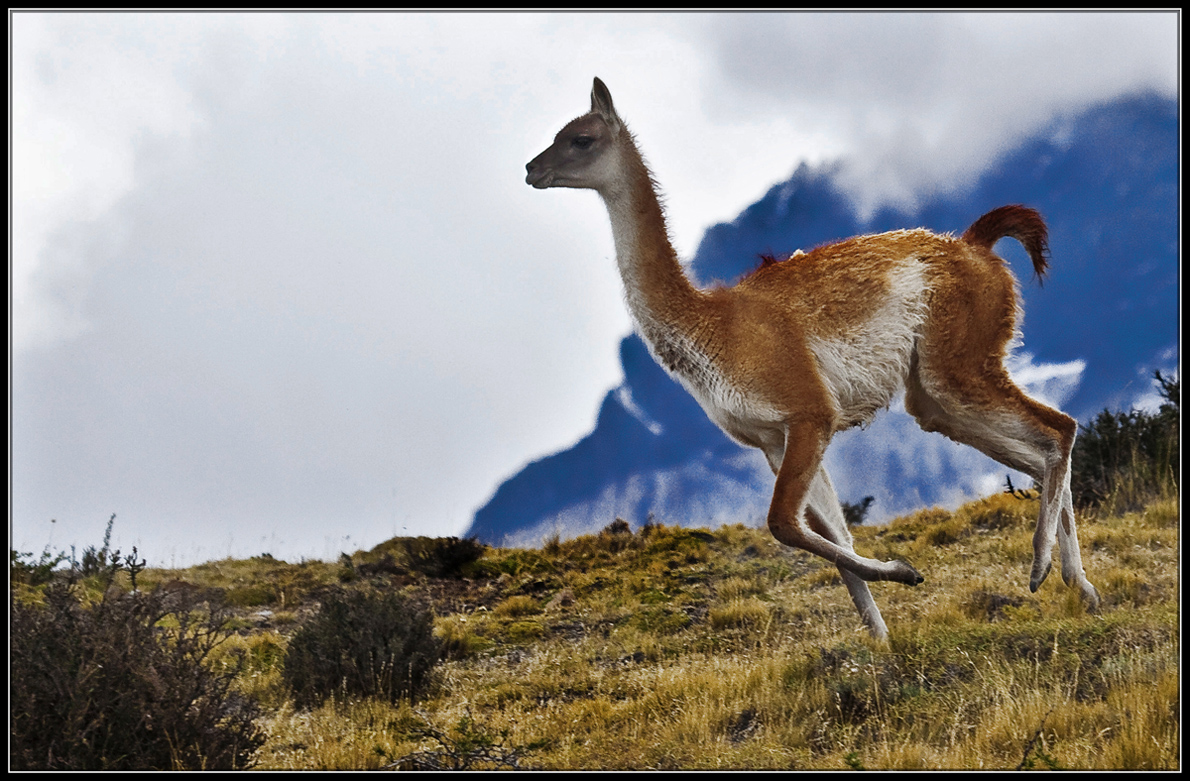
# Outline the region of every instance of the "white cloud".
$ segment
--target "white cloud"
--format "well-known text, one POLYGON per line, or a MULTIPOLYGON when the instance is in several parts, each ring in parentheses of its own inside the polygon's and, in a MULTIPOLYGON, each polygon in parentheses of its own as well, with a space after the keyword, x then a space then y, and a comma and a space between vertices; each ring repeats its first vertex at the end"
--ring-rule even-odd
POLYGON ((1087 363, 1079 359, 1070 362, 1033 365, 1033 354, 1026 352, 1010 354, 1006 361, 1006 366, 1012 379, 1031 397, 1043 403, 1056 408, 1060 408, 1076 393, 1087 363))
MULTIPOLYGON (((707 224, 731 218, 799 163, 850 155, 865 199, 931 188, 987 163, 997 133, 1018 134, 1049 116, 1138 83, 1172 91, 1176 78, 1176 24, 1156 15, 1107 25, 1073 16, 1016 30, 1000 16, 973 27, 959 14, 917 24, 909 17, 605 14, 21 14, 12 15, 12 500, 14 545, 40 550, 52 519, 58 544, 92 544, 112 510, 119 514, 115 534, 152 557, 176 550, 177 562, 273 547, 277 555, 324 555, 348 537, 359 547, 398 533, 458 533, 497 482, 530 459, 566 446, 588 430, 605 390, 618 384, 617 341, 628 329, 605 213, 593 193, 535 192, 523 184, 524 167, 566 120, 585 110, 592 75, 604 77, 663 185, 678 251, 689 257, 707 224), (908 45, 892 46, 877 34, 891 19, 908 45), (860 56, 840 57, 830 44, 841 35, 860 56), (1016 80, 1016 91, 980 75, 997 70, 1016 80), (966 78, 981 86, 977 96, 951 97, 966 78)), ((1038 391, 1061 395, 1060 371, 1038 391)))
POLYGON ((716 19, 706 29, 719 66, 710 72, 723 87, 712 91, 711 113, 716 116, 780 116, 798 132, 786 136, 795 142, 827 137, 849 160, 841 180, 866 216, 883 202, 913 205, 932 192, 964 188, 1004 150, 1070 112, 1131 90, 1155 89, 1174 97, 1178 89, 1178 15, 1172 11, 1129 13, 811 13, 733 16, 716 19))
POLYGON ((86 326, 78 311, 78 287, 87 285, 91 270, 65 253, 50 253, 49 237, 67 222, 86 222, 100 217, 136 185, 136 143, 147 135, 186 137, 200 124, 189 97, 168 68, 170 41, 162 40, 149 18, 136 16, 125 19, 104 15, 52 17, 23 13, 12 16, 12 172, 12 263, 13 345, 16 350, 79 333, 86 326))

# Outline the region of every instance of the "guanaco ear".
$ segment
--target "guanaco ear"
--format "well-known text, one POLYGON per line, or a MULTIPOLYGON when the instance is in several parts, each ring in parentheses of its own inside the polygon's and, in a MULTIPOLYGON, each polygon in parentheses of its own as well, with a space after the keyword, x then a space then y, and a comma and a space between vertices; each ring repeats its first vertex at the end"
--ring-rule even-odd
POLYGON ((614 108, 610 92, 602 80, 595 76, 591 96, 591 112, 599 114, 607 122, 614 132, 618 132, 621 122, 614 108))

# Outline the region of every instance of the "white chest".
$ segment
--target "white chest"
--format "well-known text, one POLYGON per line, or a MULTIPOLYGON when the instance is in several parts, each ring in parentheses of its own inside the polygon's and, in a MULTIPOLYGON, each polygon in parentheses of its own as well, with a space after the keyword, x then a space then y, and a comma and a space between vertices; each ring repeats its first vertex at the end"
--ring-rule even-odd
POLYGON ((661 326, 641 324, 641 330, 653 356, 698 402, 710 419, 730 436, 744 444, 760 448, 768 454, 775 449, 779 450, 784 448, 784 419, 779 410, 754 394, 749 393, 737 382, 722 372, 711 359, 688 339, 661 326))

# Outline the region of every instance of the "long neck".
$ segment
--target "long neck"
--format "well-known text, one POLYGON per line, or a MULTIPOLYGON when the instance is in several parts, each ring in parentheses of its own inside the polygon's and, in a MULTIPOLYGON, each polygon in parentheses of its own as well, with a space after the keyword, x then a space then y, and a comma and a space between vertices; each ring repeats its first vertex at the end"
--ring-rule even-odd
POLYGON ((668 236, 664 214, 657 197, 649 171, 625 131, 624 167, 625 175, 615 186, 601 191, 610 216, 618 264, 626 290, 629 308, 647 338, 652 339, 658 328, 666 332, 688 332, 696 328, 704 297, 685 276, 668 236))

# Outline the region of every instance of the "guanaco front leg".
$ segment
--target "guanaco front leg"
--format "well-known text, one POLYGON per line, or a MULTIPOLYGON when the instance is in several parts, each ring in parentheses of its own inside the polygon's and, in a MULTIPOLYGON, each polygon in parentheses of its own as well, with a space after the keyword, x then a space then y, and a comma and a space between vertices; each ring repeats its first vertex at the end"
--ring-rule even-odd
POLYGON ((830 432, 817 423, 796 420, 787 426, 785 451, 777 475, 773 498, 768 516, 768 527, 776 539, 786 545, 799 548, 819 556, 857 575, 865 581, 886 580, 915 585, 923 581, 923 577, 908 563, 901 561, 886 562, 863 557, 814 531, 806 519, 807 497, 811 482, 819 468, 830 432))
MULTIPOLYGON (((854 550, 851 537, 836 493, 825 469, 820 466, 810 486, 805 513, 811 529, 828 540, 844 547, 849 550, 854 550)), ((867 582, 845 567, 839 566, 838 570, 857 610, 872 636, 878 639, 886 639, 888 634, 887 627, 869 589, 867 582)))

